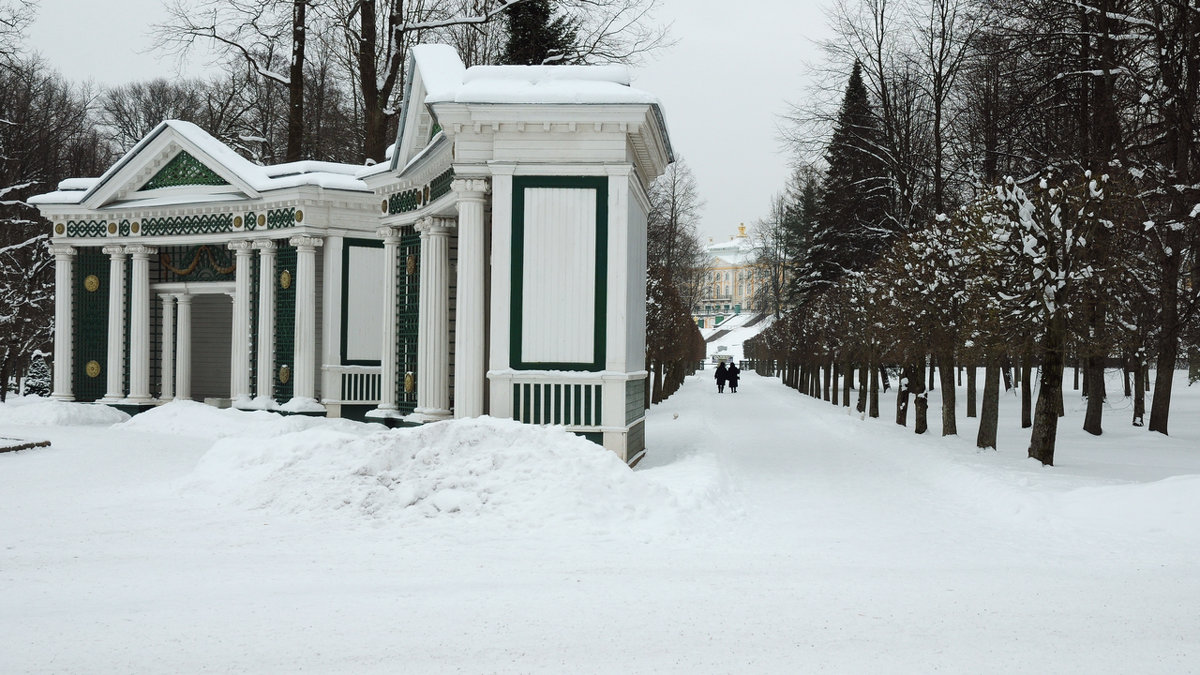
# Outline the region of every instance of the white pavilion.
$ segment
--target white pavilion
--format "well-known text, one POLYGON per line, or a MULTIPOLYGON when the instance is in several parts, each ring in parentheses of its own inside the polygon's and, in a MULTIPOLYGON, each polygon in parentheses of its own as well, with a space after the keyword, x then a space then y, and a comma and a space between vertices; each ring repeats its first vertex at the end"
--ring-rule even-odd
POLYGON ((632 87, 625 67, 464 66, 452 47, 425 44, 412 50, 397 140, 385 162, 370 167, 307 161, 264 167, 251 163, 191 123, 166 120, 99 178, 75 178, 31 200, 52 223, 56 289, 53 397, 140 409, 178 398, 240 408, 373 419, 396 425, 489 415, 538 424, 561 424, 634 462, 644 448, 646 187, 673 159, 658 100, 632 87))

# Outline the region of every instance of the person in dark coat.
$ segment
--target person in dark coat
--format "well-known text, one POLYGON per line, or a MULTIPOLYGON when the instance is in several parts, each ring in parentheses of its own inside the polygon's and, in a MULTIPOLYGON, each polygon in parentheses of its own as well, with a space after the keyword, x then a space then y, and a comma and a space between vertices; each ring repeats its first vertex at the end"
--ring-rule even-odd
POLYGON ((731 362, 726 375, 726 380, 732 393, 736 393, 739 380, 740 369, 735 364, 731 362))
POLYGON ((718 390, 718 393, 723 393, 725 385, 727 380, 728 372, 726 368, 725 362, 721 362, 715 372, 715 378, 718 390))

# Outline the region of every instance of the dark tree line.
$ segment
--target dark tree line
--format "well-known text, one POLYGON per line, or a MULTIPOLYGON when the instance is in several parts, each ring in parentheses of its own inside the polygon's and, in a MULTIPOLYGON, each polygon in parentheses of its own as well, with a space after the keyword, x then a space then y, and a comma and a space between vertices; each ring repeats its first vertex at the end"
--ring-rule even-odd
POLYGON ((1010 386, 1013 372, 1022 385, 1023 425, 1031 428, 1030 456, 1052 465, 1065 370, 1074 364, 1088 401, 1084 430, 1102 434, 1106 367, 1124 369, 1136 425, 1142 425, 1151 370, 1153 374, 1148 429, 1167 434, 1174 370, 1189 355, 1194 379, 1200 359, 1196 314, 1200 304, 1200 129, 1196 106, 1200 85, 1200 10, 1185 0, 932 0, 922 1, 857 0, 840 4, 833 20, 839 37, 827 45, 830 67, 842 67, 839 107, 796 107, 790 129, 799 162, 819 167, 820 185, 797 183, 790 194, 816 190, 816 201, 793 199, 795 240, 805 243, 790 253, 788 313, 747 348, 762 358, 780 360, 783 377, 806 392, 837 399, 824 380, 859 381, 860 410, 878 416, 877 387, 887 387, 885 366, 897 372, 897 423, 907 424, 910 399, 916 397, 915 430, 926 430, 926 390, 941 386, 943 434, 956 434, 954 379, 958 366, 969 366, 968 415, 982 415, 978 445, 994 448, 999 380, 1010 386), (985 368, 982 409, 974 399, 974 366, 985 368), (1038 381, 1037 401, 1031 396, 1030 379, 1038 381))

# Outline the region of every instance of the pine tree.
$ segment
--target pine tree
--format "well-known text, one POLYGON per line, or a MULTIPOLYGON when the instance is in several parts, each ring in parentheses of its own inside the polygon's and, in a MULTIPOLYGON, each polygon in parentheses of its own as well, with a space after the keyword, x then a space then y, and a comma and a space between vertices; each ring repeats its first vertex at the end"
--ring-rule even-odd
POLYGON ((529 0, 508 9, 507 20, 509 35, 502 62, 509 65, 530 65, 559 64, 569 61, 576 45, 577 30, 565 16, 554 17, 554 5, 552 0, 529 0))
POLYGON ((808 253, 796 276, 798 299, 802 302, 829 288, 846 272, 866 269, 890 243, 892 229, 887 224, 887 181, 884 163, 880 159, 880 134, 862 77, 862 65, 856 61, 848 82, 845 95, 825 157, 828 166, 817 206, 817 215, 808 253))

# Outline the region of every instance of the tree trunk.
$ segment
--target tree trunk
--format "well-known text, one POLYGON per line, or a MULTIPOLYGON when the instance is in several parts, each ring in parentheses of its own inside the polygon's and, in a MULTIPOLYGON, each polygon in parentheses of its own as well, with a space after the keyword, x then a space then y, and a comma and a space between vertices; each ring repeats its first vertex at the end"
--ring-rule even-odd
POLYGON ((828 402, 831 398, 831 365, 829 362, 825 362, 822 366, 822 396, 824 401, 828 402))
POLYGON ((1000 369, 994 357, 988 357, 985 370, 983 398, 977 440, 977 447, 995 449, 997 445, 998 413, 999 403, 1000 369))
POLYGON ((977 417, 977 369, 974 364, 967 369, 967 386, 966 414, 968 418, 977 417))
POLYGON ((838 380, 841 368, 835 360, 830 366, 832 373, 832 384, 830 392, 832 405, 837 406, 839 405, 839 392, 840 388, 838 380))
POLYGON ((1011 363, 1009 358, 1006 354, 1001 363, 1001 371, 1005 392, 1009 391, 1014 387, 1011 369, 1011 363))
POLYGON ((935 356, 931 354, 929 364, 929 374, 927 391, 932 391, 935 389, 937 360, 935 356))
POLYGON ((956 410, 956 394, 954 380, 954 355, 953 348, 951 347, 942 351, 938 362, 942 392, 942 436, 957 435, 956 410))
POLYGON ((842 387, 843 387, 842 407, 850 407, 851 403, 851 398, 850 394, 854 370, 852 363, 847 362, 844 368, 842 387))
POLYGON ((910 387, 912 372, 911 366, 905 365, 901 372, 900 379, 897 390, 896 413, 896 424, 903 426, 907 426, 907 419, 909 403, 910 387))
POLYGON ((1104 357, 1097 355, 1087 357, 1086 363, 1089 388, 1088 387, 1087 405, 1083 427, 1086 432, 1098 436, 1102 434, 1102 418, 1106 389, 1104 379, 1104 357))
POLYGON ((881 380, 882 392, 885 393, 890 389, 890 379, 885 366, 881 365, 878 368, 881 380))
POLYGON ((1031 381, 1032 369, 1029 356, 1023 358, 1022 369, 1022 376, 1023 384, 1021 388, 1021 428, 1029 428, 1033 426, 1032 415, 1032 388, 1031 381))
POLYGON ((288 86, 289 102, 287 122, 287 137, 286 162, 301 161, 304 138, 304 74, 306 39, 306 12, 308 0, 293 0, 293 19, 292 28, 293 46, 289 72, 289 82, 288 86))
POLYGON ((660 403, 663 399, 663 366, 661 362, 654 362, 654 392, 652 398, 652 403, 660 403))
POLYGON ((1146 364, 1139 360, 1134 362, 1134 389, 1133 418, 1132 422, 1133 426, 1140 427, 1144 425, 1145 405, 1145 393, 1146 389, 1144 379, 1142 374, 1147 367, 1146 364))
POLYGON ((1066 330, 1064 317, 1055 316, 1050 319, 1043 342, 1040 387, 1033 423, 1033 428, 1029 450, 1029 456, 1048 466, 1053 466, 1058 420, 1057 406, 1061 405, 1063 374, 1063 352, 1066 330))
POLYGON ((1178 253, 1172 253, 1163 264, 1160 305, 1160 321, 1161 329, 1149 424, 1149 430, 1168 435, 1168 422, 1175 365, 1178 357, 1180 325, 1178 306, 1178 286, 1179 268, 1178 253))
POLYGON ((923 434, 928 430, 928 395, 925 388, 924 378, 925 370, 925 359, 922 355, 914 366, 915 384, 913 391, 915 398, 915 408, 914 433, 923 434))
POLYGON ((1080 390, 1080 373, 1079 360, 1077 356, 1073 361, 1073 390, 1078 391, 1080 390))
POLYGON ((1132 394, 1132 388, 1131 377, 1133 370, 1128 356, 1124 359, 1122 376, 1124 392, 1124 398, 1130 398, 1132 394))
POLYGON ((869 409, 869 416, 872 418, 879 418, 879 412, 880 369, 874 365, 870 369, 872 373, 870 386, 869 409))
POLYGON ((864 366, 859 368, 859 381, 858 396, 856 408, 857 412, 864 413, 867 407, 868 379, 868 368, 864 366))

